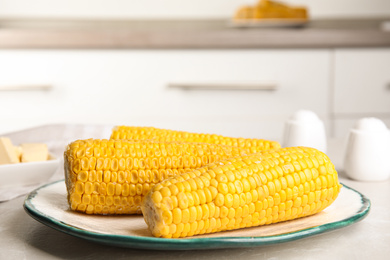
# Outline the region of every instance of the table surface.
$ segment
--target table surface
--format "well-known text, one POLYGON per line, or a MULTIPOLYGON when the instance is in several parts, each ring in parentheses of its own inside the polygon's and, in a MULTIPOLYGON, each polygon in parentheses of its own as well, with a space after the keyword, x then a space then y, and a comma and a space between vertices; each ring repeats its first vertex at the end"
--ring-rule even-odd
POLYGON ((82 20, 38 19, 0 19, 0 49, 121 49, 214 49, 255 48, 321 48, 364 47, 390 47, 389 16, 384 18, 348 19, 323 19, 311 20, 306 26, 297 28, 276 27, 266 28, 234 28, 229 25, 229 18, 216 20, 82 20))
MULTIPOLYGON (((388 200, 390 196, 390 180, 379 182, 359 182, 348 179, 340 169, 339 171, 340 181, 367 196, 371 201, 372 206, 369 215, 361 221, 345 228, 307 238, 280 244, 240 249, 197 250, 181 251, 164 251, 142 250, 121 248, 97 244, 57 231, 38 222, 30 217, 23 209, 24 195, 9 201, 0 203, 0 259, 99 259, 107 257, 111 259, 126 259, 124 258, 149 259, 183 258, 190 259, 261 259, 265 258, 282 259, 387 259, 390 254, 390 204, 388 200)), ((48 141, 50 150, 59 156, 62 152, 64 145, 71 140, 90 137, 103 138, 109 133, 111 126, 87 126, 56 125, 52 126, 45 126, 9 134, 16 144, 20 141, 48 141)), ((343 149, 340 141, 330 141, 328 154, 339 169, 342 159, 343 149)), ((60 170, 52 179, 62 178, 60 170)))

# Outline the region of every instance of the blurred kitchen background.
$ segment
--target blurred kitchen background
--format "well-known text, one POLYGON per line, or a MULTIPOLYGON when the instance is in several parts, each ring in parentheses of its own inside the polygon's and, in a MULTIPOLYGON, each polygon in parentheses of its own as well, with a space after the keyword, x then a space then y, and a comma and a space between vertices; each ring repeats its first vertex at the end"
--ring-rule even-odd
POLYGON ((235 28, 229 24, 237 9, 244 5, 255 5, 257 0, 97 0, 93 1, 81 0, 0 0, 0 134, 46 124, 84 124, 153 126, 195 132, 215 133, 234 136, 281 139, 285 121, 298 109, 312 110, 324 121, 329 138, 342 138, 360 117, 378 117, 390 127, 390 0, 286 0, 282 3, 307 7, 310 15, 309 23, 300 28, 235 28))

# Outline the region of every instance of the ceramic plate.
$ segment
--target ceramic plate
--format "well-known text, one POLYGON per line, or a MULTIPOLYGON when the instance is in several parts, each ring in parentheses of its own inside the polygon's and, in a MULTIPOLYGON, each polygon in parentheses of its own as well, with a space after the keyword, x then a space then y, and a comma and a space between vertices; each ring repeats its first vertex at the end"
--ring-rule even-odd
POLYGON ((24 207, 28 214, 40 222, 62 232, 94 242, 122 247, 144 249, 173 250, 250 247, 287 242, 345 227, 361 220, 368 214, 370 207, 370 201, 362 194, 344 185, 336 201, 329 207, 322 212, 315 215, 295 220, 269 225, 224 232, 181 239, 168 239, 152 237, 141 215, 117 216, 104 216, 90 215, 74 212, 69 210, 66 197, 66 189, 64 181, 59 181, 41 187, 29 194, 25 200, 24 207))
POLYGON ((33 162, 12 164, 0 165, 0 188, 11 188, 17 186, 28 186, 38 184, 49 180, 49 179, 55 172, 59 166, 60 160, 50 156, 50 159, 46 161, 33 162))
POLYGON ((234 20, 230 21, 229 25, 230 27, 241 28, 287 28, 302 27, 308 24, 309 21, 305 19, 265 19, 263 20, 234 20))

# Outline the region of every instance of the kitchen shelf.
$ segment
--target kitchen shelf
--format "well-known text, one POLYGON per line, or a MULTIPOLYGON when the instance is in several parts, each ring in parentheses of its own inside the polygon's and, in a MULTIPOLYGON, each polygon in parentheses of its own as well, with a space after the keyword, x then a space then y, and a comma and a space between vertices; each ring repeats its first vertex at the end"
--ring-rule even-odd
POLYGON ((306 26, 299 28, 255 28, 248 29, 230 28, 228 20, 119 20, 80 20, 26 19, 0 19, 0 49, 7 49, 232 49, 275 48, 315 48, 390 47, 390 32, 383 26, 390 18, 384 19, 334 19, 312 20, 306 26))

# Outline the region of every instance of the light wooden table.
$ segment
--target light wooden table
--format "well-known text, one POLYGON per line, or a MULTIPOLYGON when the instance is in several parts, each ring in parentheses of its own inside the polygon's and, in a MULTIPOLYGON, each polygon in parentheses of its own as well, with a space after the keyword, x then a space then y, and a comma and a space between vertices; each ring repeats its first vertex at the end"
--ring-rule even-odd
MULTIPOLYGON (((358 182, 347 179, 341 171, 340 173, 341 182, 357 190, 365 195, 371 200, 372 206, 371 211, 367 217, 361 221, 348 227, 319 235, 281 244, 241 249, 198 250, 184 251, 160 251, 127 249, 97 244, 57 231, 42 224, 31 218, 23 209, 24 196, 0 204, 0 259, 155 259, 301 259, 388 259, 390 252, 390 180, 382 182, 358 182)), ((50 148, 58 155, 62 154, 63 147, 68 141, 80 138, 94 137, 98 138, 106 137, 112 126, 82 126, 57 125, 40 127, 8 135, 17 143, 18 140, 29 141, 49 141, 50 148)), ((331 142, 328 154, 336 164, 340 163, 342 151, 340 142, 331 142)), ((63 178, 58 175, 52 178, 63 178)))

